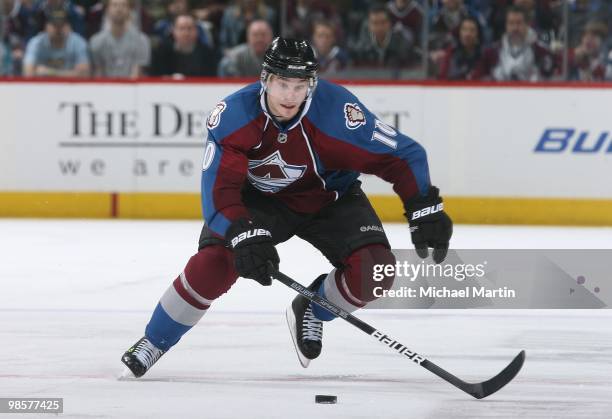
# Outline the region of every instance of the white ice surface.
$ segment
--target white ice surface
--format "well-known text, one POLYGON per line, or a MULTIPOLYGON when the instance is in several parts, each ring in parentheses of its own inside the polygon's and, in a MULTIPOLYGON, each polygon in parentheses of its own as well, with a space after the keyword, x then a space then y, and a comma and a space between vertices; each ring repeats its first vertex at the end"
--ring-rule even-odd
MULTIPOLYGON (((193 253, 200 227, 197 222, 0 220, 0 397, 64 397, 64 417, 85 418, 329 418, 612 418, 612 316, 610 311, 464 310, 359 311, 358 316, 467 381, 480 381, 497 373, 521 348, 527 351, 527 362, 518 377, 504 389, 486 400, 475 400, 381 345, 341 319, 325 326, 323 355, 304 370, 299 365, 284 322, 284 309, 295 294, 280 283, 265 288, 243 279, 215 303, 204 319, 141 380, 119 381, 121 353, 139 338, 157 300, 193 253), (337 394, 337 405, 315 405, 314 394, 337 394)), ((455 226, 454 248, 612 248, 612 229, 455 226)), ((305 284, 330 267, 323 257, 302 240, 294 239, 280 246, 281 270, 305 284)), ((404 225, 386 225, 393 248, 409 247, 409 236, 404 225)))

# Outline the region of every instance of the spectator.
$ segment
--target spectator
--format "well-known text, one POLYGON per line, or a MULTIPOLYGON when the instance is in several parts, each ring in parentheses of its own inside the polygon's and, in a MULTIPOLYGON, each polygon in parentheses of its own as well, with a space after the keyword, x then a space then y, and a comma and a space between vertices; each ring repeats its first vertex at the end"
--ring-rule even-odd
POLYGON ((555 58, 545 45, 538 41, 535 31, 528 26, 527 15, 522 8, 512 7, 507 10, 506 21, 506 31, 497 47, 497 64, 493 71, 493 79, 501 81, 535 81, 551 77, 555 69, 555 58))
POLYGON ((196 19, 204 29, 206 33, 210 35, 210 46, 216 46, 220 45, 219 38, 219 33, 224 12, 226 8, 227 0, 203 0, 195 3, 192 12, 196 19))
POLYGON ((581 81, 601 81, 605 80, 606 72, 606 49, 604 43, 608 30, 605 23, 596 21, 592 21, 587 24, 583 33, 580 44, 575 48, 570 50, 568 55, 569 67, 569 79, 581 81))
POLYGON ((528 19, 528 23, 536 32, 540 41, 548 45, 556 41, 558 42, 562 20, 562 5, 560 1, 542 0, 537 2, 534 0, 513 0, 513 5, 517 7, 522 8, 526 11, 528 19))
POLYGON ((10 47, 8 45, 5 41, 8 37, 7 35, 6 20, 5 18, 7 14, 8 9, 1 0, 0 1, 0 77, 10 75, 12 75, 12 64, 10 47))
POLYGON ((407 39, 413 40, 415 45, 420 45, 421 40, 423 16, 424 12, 422 7, 417 0, 392 0, 387 3, 387 7, 391 16, 392 23, 396 29, 402 31, 407 39))
POLYGON ((402 32, 393 29, 390 16, 388 10, 383 6, 375 5, 370 8, 368 15, 368 19, 362 30, 359 40, 349 48, 349 54, 354 64, 358 66, 371 67, 386 68, 396 71, 408 65, 414 57, 414 49, 412 44, 403 36, 402 32))
POLYGON ((5 4, 4 0, 3 0, 1 1, 0 2, 0 40, 4 40, 5 36, 5 17, 10 11, 10 6, 5 5, 5 4))
POLYGON ((489 39, 488 35, 484 32, 486 29, 486 22, 483 16, 475 10, 470 9, 465 5, 463 0, 442 0, 442 7, 435 11, 432 15, 429 32, 429 47, 430 51, 442 51, 452 46, 454 42, 458 37, 459 25, 462 19, 469 16, 475 17, 483 31, 482 43, 486 43, 489 39))
POLYGON ((321 20, 314 23, 313 28, 312 44, 315 50, 319 64, 319 70, 318 74, 323 77, 337 75, 338 72, 344 69, 348 61, 348 55, 336 42, 336 38, 334 25, 330 21, 321 20))
MULTIPOLYGON (((108 0, 104 0, 104 1, 94 5, 89 9, 87 17, 87 33, 92 35, 106 29, 110 26, 110 22, 108 20, 107 12, 108 0)), ((142 3, 138 3, 140 6, 131 8, 131 20, 133 27, 148 35, 153 32, 153 20, 146 7, 142 7, 142 3)))
POLYGON ((161 40, 166 40, 172 36, 172 29, 175 18, 180 15, 184 15, 190 13, 189 3, 188 0, 165 0, 165 6, 166 12, 164 17, 156 21, 154 25, 153 34, 161 40))
POLYGON ((435 74, 441 71, 440 67, 448 49, 452 48, 459 36, 459 25, 462 19, 470 16, 470 13, 462 0, 442 0, 441 7, 435 9, 431 15, 428 41, 430 65, 430 74, 435 74))
POLYGON ((3 7, 6 14, 6 22, 5 35, 19 42, 24 48, 28 41, 37 34, 41 30, 40 23, 37 18, 37 11, 35 7, 34 0, 4 0, 3 7))
POLYGON ((193 6, 193 13, 196 20, 204 20, 212 23, 215 27, 220 27, 222 17, 225 10, 227 6, 227 0, 202 0, 194 2, 196 3, 193 6))
POLYGON ((226 50, 245 42, 246 38, 246 30, 250 23, 256 20, 266 20, 271 28, 276 27, 276 12, 261 0, 238 0, 238 5, 227 7, 223 15, 219 36, 221 47, 226 50))
POLYGON ((65 10, 58 9, 47 11, 45 30, 31 39, 27 45, 24 58, 24 75, 28 77, 38 76, 57 77, 85 77, 89 75, 90 69, 86 40, 71 30, 65 10))
POLYGON ((74 4, 71 0, 42 0, 35 3, 35 7, 38 23, 38 31, 42 31, 45 27, 46 19, 46 11, 48 10, 63 9, 67 16, 68 23, 70 24, 71 30, 82 36, 86 36, 85 17, 85 13, 83 8, 74 4))
POLYGON ((459 36, 457 45, 450 47, 446 52, 440 68, 438 78, 442 80, 479 80, 488 78, 495 60, 494 52, 489 48, 484 47, 482 43, 482 37, 479 23, 474 17, 464 17, 461 21, 459 27, 459 36))
POLYGON ((344 7, 340 6, 342 10, 343 31, 348 42, 346 43, 352 43, 357 41, 361 35, 361 30, 362 32, 364 22, 367 18, 369 9, 372 5, 372 0, 342 0, 340 4, 344 4, 344 7))
POLYGON ((575 45, 580 43, 583 30, 589 22, 597 20, 605 22, 612 22, 612 6, 609 0, 576 0, 568 2, 569 14, 568 13, 569 22, 568 33, 569 41, 569 45, 575 45))
POLYGON ((98 77, 127 77, 136 78, 142 75, 143 67, 148 66, 151 54, 149 40, 145 35, 134 27, 131 22, 131 7, 130 0, 109 0, 107 13, 109 22, 109 26, 91 38, 90 45, 94 75, 98 77))
POLYGON ((90 38, 101 30, 101 21, 104 14, 106 0, 79 0, 74 2, 84 8, 86 26, 85 35, 86 39, 90 39, 90 38))
POLYGON ((12 75, 12 69, 11 56, 10 49, 6 47, 4 41, 0 38, 0 76, 5 76, 12 75))
POLYGON ((442 6, 438 9, 433 11, 430 21, 429 36, 429 48, 431 52, 439 52, 452 46, 454 39, 456 39, 458 32, 459 24, 463 18, 470 16, 462 0, 442 0, 442 6))
POLYGON ((155 48, 153 55, 151 70, 151 74, 157 76, 172 76, 176 78, 203 76, 215 76, 218 62, 218 54, 211 48, 199 41, 196 20, 192 15, 186 14, 181 14, 176 16, 173 24, 172 35, 172 39, 165 41, 155 48))
POLYGON ((34 4, 34 0, 4 0, 4 3, 0 2, 0 6, 4 9, 5 17, 5 26, 3 34, 6 43, 6 47, 10 52, 10 59, 12 62, 12 74, 17 76, 21 75, 23 55, 27 44, 40 30, 40 23, 37 18, 38 15, 34 4))
POLYGON ((533 28, 536 32, 540 41, 552 47, 559 47, 561 27, 563 19, 563 2, 559 0, 496 0, 491 7, 491 16, 489 23, 494 40, 499 40, 505 31, 505 16, 508 8, 514 6, 524 9, 527 15, 528 25, 533 28))
POLYGON ((150 3, 150 0, 136 0, 136 7, 132 7, 131 12, 131 20, 134 26, 135 27, 148 36, 153 33, 154 20, 149 12, 149 8, 146 4, 150 3))
MULTIPOLYGON (((159 20, 155 23, 153 33, 156 43, 171 41, 173 34, 173 22, 177 16, 191 14, 188 0, 168 0, 166 8, 166 17, 159 20)), ((200 42, 210 47, 214 45, 211 34, 206 31, 203 25, 196 19, 196 24, 197 34, 200 42)))
POLYGON ((312 37, 314 28, 313 24, 317 21, 326 20, 331 24, 334 31, 334 35, 336 39, 343 39, 344 35, 342 28, 342 22, 337 11, 337 6, 331 2, 320 0, 287 0, 287 21, 285 37, 300 39, 309 39, 312 37))
POLYGON ((512 5, 512 0, 495 0, 491 1, 490 8, 490 12, 487 20, 487 24, 492 34, 492 41, 496 42, 499 41, 505 32, 505 25, 507 9, 512 5))
POLYGON ((247 77, 260 75, 264 56, 266 50, 273 38, 273 33, 272 28, 268 22, 264 20, 256 20, 250 23, 247 32, 247 43, 239 45, 228 51, 226 55, 221 61, 219 68, 219 77, 247 77))
POLYGON ((492 4, 501 1, 499 0, 465 0, 465 2, 472 10, 476 10, 484 17, 487 22, 492 13, 494 4, 492 4))

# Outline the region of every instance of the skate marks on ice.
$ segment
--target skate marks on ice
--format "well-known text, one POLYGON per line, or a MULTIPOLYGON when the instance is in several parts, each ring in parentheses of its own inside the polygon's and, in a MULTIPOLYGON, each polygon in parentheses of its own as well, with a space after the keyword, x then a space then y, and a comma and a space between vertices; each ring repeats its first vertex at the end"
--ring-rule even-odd
POLYGON ((578 402, 570 400, 571 392, 565 398, 561 395, 554 399, 540 399, 530 400, 519 398, 511 400, 487 400, 483 403, 476 405, 460 401, 454 401, 443 407, 435 409, 424 417, 430 419, 446 418, 461 419, 486 418, 523 418, 527 419, 588 418, 610 418, 611 403, 599 401, 593 402, 578 402))
POLYGON ((508 360, 518 347, 524 347, 529 355, 525 367, 513 382, 488 399, 476 401, 393 353, 389 353, 342 323, 326 325, 323 355, 305 372, 297 363, 282 312, 261 314, 213 311, 173 349, 143 378, 118 381, 117 374, 121 371, 120 356, 149 318, 147 312, 59 311, 2 311, 5 326, 0 331, 0 338, 13 344, 0 348, 0 391, 8 396, 65 397, 66 417, 98 416, 103 417, 169 417, 175 414, 179 403, 181 417, 202 417, 198 407, 203 403, 212 404, 212 418, 309 418, 321 408, 314 405, 314 394, 326 393, 338 395, 338 405, 332 408, 342 417, 357 418, 496 418, 607 418, 612 410, 612 373, 609 358, 612 345, 612 333, 607 325, 612 319, 605 311, 581 312, 513 312, 485 311, 455 312, 365 313, 368 321, 383 327, 468 381, 477 381, 488 376, 508 360), (222 409, 229 404, 233 410, 222 409))
MULTIPOLYGON (((609 310, 514 310, 482 310, 363 312, 358 315, 465 380, 478 381, 496 374, 520 349, 527 349, 527 361, 518 376, 499 392, 484 400, 473 400, 445 382, 388 351, 348 325, 338 322, 325 326, 323 354, 305 372, 297 362, 282 312, 295 295, 278 285, 266 289, 250 282, 238 283, 144 378, 118 382, 121 369, 120 356, 140 336, 159 297, 182 267, 201 226, 199 222, 141 222, 0 220, 0 252, 9 263, 0 264, 0 340, 0 394, 4 397, 65 397, 64 417, 158 418, 310 418, 314 417, 373 418, 609 418, 612 407, 612 316, 609 310), (315 406, 314 394, 337 394, 338 405, 315 406), (33 264, 32 253, 41 255, 33 264), (160 248, 159 237, 166 243, 160 248)), ((534 238, 534 230, 528 228, 476 227, 456 226, 457 247, 520 247, 534 238)), ((329 267, 328 262, 298 239, 279 246, 283 266, 300 266, 295 274, 304 284, 329 267)), ((611 242, 609 229, 538 229, 536 235, 550 241, 541 246, 600 247, 611 242)), ((395 248, 409 239, 405 225, 384 226, 395 248)))

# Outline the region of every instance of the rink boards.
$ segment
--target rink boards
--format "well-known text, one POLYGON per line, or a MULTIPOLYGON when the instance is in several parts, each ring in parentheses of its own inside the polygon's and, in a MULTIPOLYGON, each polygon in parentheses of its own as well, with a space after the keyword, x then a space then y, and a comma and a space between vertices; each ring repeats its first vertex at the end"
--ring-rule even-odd
MULTIPOLYGON (((201 218, 199 189, 206 116, 219 99, 246 84, 209 81, 189 82, 122 82, 102 83, 0 82, 0 162, 3 174, 0 178, 0 216, 160 218, 201 218)), ((469 85, 352 83, 347 85, 374 114, 426 146, 433 182, 444 192, 447 208, 457 223, 612 225, 612 185, 609 181, 612 146, 609 106, 612 101, 612 89, 601 85, 575 86, 547 85, 469 85)), ((384 221, 402 221, 403 208, 388 184, 371 176, 363 176, 364 188, 384 221)), ((343 110, 330 110, 330 118, 344 119, 343 110)))

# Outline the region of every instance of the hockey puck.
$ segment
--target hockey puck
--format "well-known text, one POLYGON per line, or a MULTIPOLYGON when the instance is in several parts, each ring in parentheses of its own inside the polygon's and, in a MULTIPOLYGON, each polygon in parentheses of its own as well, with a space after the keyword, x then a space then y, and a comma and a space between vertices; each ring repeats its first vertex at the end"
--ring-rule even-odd
POLYGON ((321 404, 336 404, 337 402, 337 397, 333 395, 316 395, 315 398, 315 402, 321 404))

